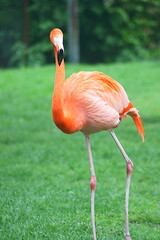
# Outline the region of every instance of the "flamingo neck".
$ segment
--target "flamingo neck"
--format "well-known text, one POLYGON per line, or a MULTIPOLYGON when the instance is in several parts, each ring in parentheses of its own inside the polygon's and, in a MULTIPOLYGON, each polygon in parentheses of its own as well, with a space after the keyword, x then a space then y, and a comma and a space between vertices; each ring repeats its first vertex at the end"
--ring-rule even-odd
POLYGON ((54 47, 54 52, 56 65, 56 69, 54 85, 54 92, 52 100, 52 113, 53 119, 56 125, 59 123, 63 122, 64 118, 63 105, 63 92, 64 84, 65 74, 64 63, 64 59, 63 59, 61 64, 59 67, 57 55, 57 51, 54 47))
POLYGON ((81 128, 82 123, 79 121, 77 122, 73 113, 68 111, 67 114, 64 108, 63 99, 64 82, 65 77, 64 60, 62 60, 62 62, 59 67, 57 56, 57 52, 56 49, 54 49, 56 65, 56 70, 54 86, 54 90, 52 102, 52 116, 56 126, 64 132, 70 134, 79 131, 81 128))

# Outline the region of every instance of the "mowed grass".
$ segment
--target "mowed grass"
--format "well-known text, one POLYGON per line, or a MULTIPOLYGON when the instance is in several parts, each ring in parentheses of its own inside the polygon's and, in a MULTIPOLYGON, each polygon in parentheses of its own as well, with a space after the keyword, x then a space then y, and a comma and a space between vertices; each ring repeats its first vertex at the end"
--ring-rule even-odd
MULTIPOLYGON (((0 240, 25 240, 30 239, 47 240, 92 240, 92 235, 90 211, 90 172, 84 138, 81 132, 71 135, 66 135, 56 128, 52 121, 51 112, 51 103, 55 68, 51 66, 24 69, 6 70, 0 70, 0 195, 0 240)), ((145 127, 145 143, 142 143, 131 118, 124 119, 115 131, 126 151, 134 163, 134 169, 131 181, 130 208, 130 231, 133 240, 151 240, 160 238, 160 176, 159 172, 160 166, 160 107, 159 103, 160 95, 160 68, 158 62, 140 62, 136 63, 116 64, 107 65, 103 64, 95 65, 66 65, 66 75, 82 70, 90 71, 95 70, 101 71, 119 81, 124 87, 130 99, 139 111, 145 127)), ((91 136, 91 142, 97 177, 97 185, 95 205, 96 213, 97 240, 120 240, 124 238, 124 202, 126 173, 124 160, 108 132, 102 132, 91 136)))

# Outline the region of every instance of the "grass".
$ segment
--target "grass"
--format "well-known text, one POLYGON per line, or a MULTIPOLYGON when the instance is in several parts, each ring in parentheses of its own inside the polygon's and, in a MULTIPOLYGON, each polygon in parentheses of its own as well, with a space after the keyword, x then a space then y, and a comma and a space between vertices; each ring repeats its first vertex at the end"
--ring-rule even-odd
MULTIPOLYGON (((53 85, 54 66, 9 70, 0 70, 0 77, 0 188, 1 192, 0 203, 0 240, 7 240, 47 240, 87 240, 92 239, 90 212, 90 191, 89 187, 90 173, 84 139, 81 133, 70 135, 63 134, 54 125, 51 118, 51 101, 53 85)), ((160 194, 159 175, 160 163, 159 159, 160 153, 159 143, 160 139, 159 129, 160 123, 159 99, 160 87, 160 73, 159 62, 139 62, 134 63, 103 65, 66 65, 66 72, 67 76, 80 70, 95 70, 102 71, 119 81, 125 88, 133 104, 139 109, 144 125, 146 133, 145 143, 143 145, 131 119, 123 120, 116 132, 124 147, 135 165, 131 183, 130 208, 130 230, 133 240, 148 240, 159 239, 160 233, 160 194)), ((91 141, 98 183, 96 194, 96 214, 97 236, 98 240, 123 240, 124 228, 124 206, 125 184, 125 164, 115 144, 107 132, 102 132, 91 136, 91 141)))

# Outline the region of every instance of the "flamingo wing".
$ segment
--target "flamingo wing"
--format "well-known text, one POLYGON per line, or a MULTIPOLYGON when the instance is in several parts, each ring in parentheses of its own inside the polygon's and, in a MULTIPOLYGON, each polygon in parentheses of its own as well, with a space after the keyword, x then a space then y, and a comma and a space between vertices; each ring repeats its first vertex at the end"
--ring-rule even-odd
POLYGON ((64 97, 63 101, 65 110, 67 115, 70 113, 75 120, 73 120, 81 125, 81 131, 87 134, 98 132, 104 130, 108 130, 117 127, 120 121, 119 115, 123 110, 124 108, 128 106, 129 102, 127 95, 122 86, 117 82, 108 76, 102 73, 98 72, 80 72, 71 75, 65 82, 64 93, 64 97))

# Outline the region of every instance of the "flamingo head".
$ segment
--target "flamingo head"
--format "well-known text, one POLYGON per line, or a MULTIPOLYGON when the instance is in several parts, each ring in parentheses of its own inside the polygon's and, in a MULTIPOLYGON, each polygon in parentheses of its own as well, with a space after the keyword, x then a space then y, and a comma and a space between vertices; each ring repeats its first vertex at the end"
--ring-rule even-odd
POLYGON ((57 53, 57 57, 59 66, 61 65, 62 61, 64 58, 64 54, 63 39, 63 34, 61 30, 57 28, 53 29, 50 33, 50 40, 53 44, 57 53))

